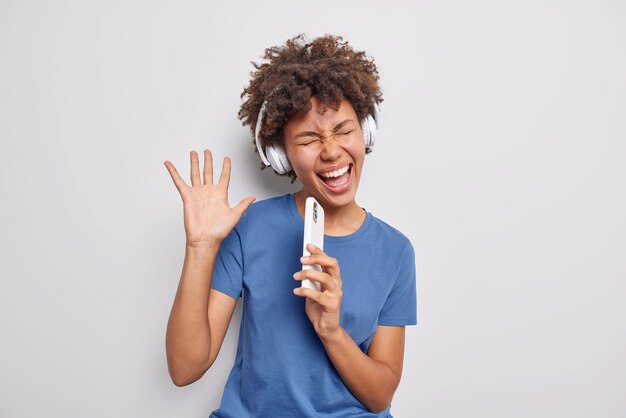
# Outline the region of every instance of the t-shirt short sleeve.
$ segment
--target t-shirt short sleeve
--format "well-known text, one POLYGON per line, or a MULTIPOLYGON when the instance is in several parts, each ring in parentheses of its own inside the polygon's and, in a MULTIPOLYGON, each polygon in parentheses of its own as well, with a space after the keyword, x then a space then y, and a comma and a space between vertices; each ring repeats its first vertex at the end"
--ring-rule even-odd
POLYGON ((379 315, 378 324, 391 326, 412 325, 417 325, 417 302, 416 279, 415 256, 414 250, 412 246, 409 242, 402 255, 397 276, 391 291, 387 298, 379 315))
POLYGON ((243 250, 241 232, 241 227, 242 219, 238 225, 229 234, 222 242, 216 258, 213 272, 212 285, 211 287, 236 299, 242 295, 243 283, 243 250))

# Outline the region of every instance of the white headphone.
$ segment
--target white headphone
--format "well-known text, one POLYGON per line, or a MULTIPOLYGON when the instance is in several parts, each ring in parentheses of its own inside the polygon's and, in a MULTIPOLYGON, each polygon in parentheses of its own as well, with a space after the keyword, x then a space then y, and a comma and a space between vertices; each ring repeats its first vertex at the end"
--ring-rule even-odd
MULTIPOLYGON (((291 167, 286 154, 283 148, 280 144, 270 144, 265 147, 265 153, 260 144, 259 134, 262 126, 262 121, 265 111, 265 106, 266 102, 264 100, 258 115, 255 132, 255 140, 257 148, 263 162, 267 166, 271 166, 279 174, 284 174, 290 171, 291 167)), ((361 121, 360 126, 363 133, 366 151, 371 151, 375 142, 380 125, 380 108, 375 101, 373 114, 369 114, 361 121)))

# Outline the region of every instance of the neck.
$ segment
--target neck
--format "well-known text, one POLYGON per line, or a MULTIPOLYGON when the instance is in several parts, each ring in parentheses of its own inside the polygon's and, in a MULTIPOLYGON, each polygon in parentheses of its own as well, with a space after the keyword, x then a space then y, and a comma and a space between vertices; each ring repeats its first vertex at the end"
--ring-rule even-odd
MULTIPOLYGON (((324 224, 325 234, 337 236, 348 235, 358 230, 365 220, 366 216, 366 212, 354 200, 347 205, 338 207, 328 205, 323 202, 319 202, 322 206, 324 210, 324 224)), ((297 210, 304 219, 305 205, 306 198, 312 195, 302 189, 294 194, 297 210)))

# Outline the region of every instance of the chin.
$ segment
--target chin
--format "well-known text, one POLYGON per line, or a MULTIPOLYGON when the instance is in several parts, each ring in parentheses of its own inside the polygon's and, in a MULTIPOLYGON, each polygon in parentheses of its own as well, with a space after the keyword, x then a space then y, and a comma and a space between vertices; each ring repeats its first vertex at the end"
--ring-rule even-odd
POLYGON ((323 201, 326 202, 329 206, 338 208, 346 206, 354 202, 355 200, 355 193, 347 193, 341 196, 329 196, 325 194, 323 195, 324 197, 323 201))
MULTIPOLYGON (((337 207, 337 208, 345 206, 352 204, 355 200, 357 188, 357 184, 353 183, 345 192, 339 193, 333 193, 325 188, 324 185, 318 185, 316 188, 316 193, 311 193, 317 200, 326 204, 332 207, 337 207)), ((354 179, 351 179, 352 182, 354 179)))

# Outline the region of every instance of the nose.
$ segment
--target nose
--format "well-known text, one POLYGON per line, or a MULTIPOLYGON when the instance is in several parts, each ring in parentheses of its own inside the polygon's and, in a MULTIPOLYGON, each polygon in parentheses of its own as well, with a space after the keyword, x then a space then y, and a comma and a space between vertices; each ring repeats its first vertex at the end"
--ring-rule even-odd
POLYGON ((320 154, 320 158, 324 160, 333 161, 337 159, 341 156, 342 149, 336 138, 335 134, 331 134, 322 139, 322 148, 320 154))

